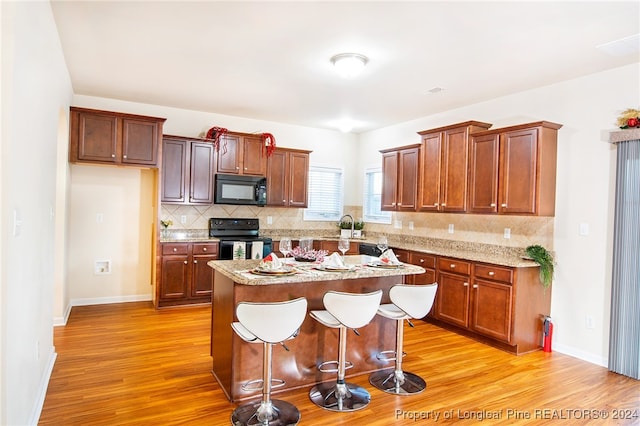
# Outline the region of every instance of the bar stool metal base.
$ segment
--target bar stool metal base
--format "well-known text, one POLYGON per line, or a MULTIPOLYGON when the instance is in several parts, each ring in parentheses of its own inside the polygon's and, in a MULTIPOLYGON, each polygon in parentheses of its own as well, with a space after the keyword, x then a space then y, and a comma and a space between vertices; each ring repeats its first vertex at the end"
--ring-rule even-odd
POLYGON ((309 394, 311 401, 318 406, 327 410, 338 412, 349 412, 358 410, 367 406, 370 402, 371 398, 369 392, 361 386, 349 383, 341 383, 332 382, 328 383, 323 383, 315 385, 311 390, 309 394))
POLYGON ((426 388, 426 382, 420 377, 412 373, 408 372, 393 370, 383 370, 371 374, 369 378, 370 383, 376 388, 385 392, 400 395, 408 395, 420 393, 426 388))
POLYGON ((261 401, 259 402, 247 403, 236 408, 233 412, 231 417, 231 421, 234 426, 248 426, 252 425, 273 426, 278 426, 297 425, 300 419, 300 412, 294 405, 288 402, 280 400, 271 400, 270 404, 266 404, 261 401))

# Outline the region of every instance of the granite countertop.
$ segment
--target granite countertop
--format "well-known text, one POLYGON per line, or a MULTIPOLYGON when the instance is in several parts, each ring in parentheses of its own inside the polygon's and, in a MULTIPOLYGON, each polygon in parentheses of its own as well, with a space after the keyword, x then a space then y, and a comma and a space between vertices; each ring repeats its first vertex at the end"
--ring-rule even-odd
POLYGON ((390 269, 366 266, 373 260, 378 258, 361 255, 345 256, 345 264, 354 266, 353 271, 324 271, 315 269, 316 264, 305 262, 297 262, 289 260, 294 268, 296 274, 283 276, 270 276, 256 275, 249 272, 259 264, 259 260, 215 260, 208 262, 209 266, 228 277, 237 283, 248 285, 263 285, 325 281, 408 275, 424 273, 425 271, 422 267, 406 264, 399 268, 390 269))
MULTIPOLYGON (((432 238, 407 235, 396 236, 387 234, 390 247, 423 253, 497 265, 511 267, 538 267, 537 263, 524 258, 525 248, 492 245, 488 244, 436 239, 432 238)), ((218 238, 209 238, 207 230, 187 230, 181 231, 171 230, 159 240, 163 243, 172 242, 219 242, 218 238)), ((281 235, 277 233, 261 234, 262 237, 270 237, 277 241, 281 237, 285 235, 292 238, 300 238, 304 235, 293 235, 294 231, 281 235)), ((377 240, 377 236, 365 238, 352 238, 352 242, 374 244, 377 240)), ((322 236, 312 235, 313 240, 338 240, 339 236, 322 236)))

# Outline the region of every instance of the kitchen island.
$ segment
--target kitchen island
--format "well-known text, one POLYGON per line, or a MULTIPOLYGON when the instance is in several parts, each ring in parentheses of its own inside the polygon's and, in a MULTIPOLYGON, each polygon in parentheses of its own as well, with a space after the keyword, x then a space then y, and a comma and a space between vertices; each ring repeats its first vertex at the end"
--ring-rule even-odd
MULTIPOLYGON (((238 401, 259 396, 259 392, 242 390, 242 384, 262 377, 262 345, 245 342, 234 333, 230 324, 236 320, 235 308, 239 302, 273 302, 305 297, 308 302, 308 310, 324 309, 322 297, 329 290, 362 293, 383 289, 382 303, 389 303, 388 290, 395 284, 403 283, 404 276, 426 272, 422 267, 405 264, 402 268, 386 269, 367 266, 373 258, 366 256, 345 256, 345 262, 356 266, 353 271, 344 272, 322 271, 313 268, 311 264, 296 263, 296 274, 288 276, 268 276, 254 275, 249 272, 258 265, 259 260, 215 260, 207 263, 214 269, 211 333, 211 355, 213 359, 212 373, 230 401, 238 401)), ((335 374, 319 372, 316 367, 320 362, 338 359, 338 330, 325 327, 307 316, 296 338, 286 342, 289 352, 279 345, 274 346, 273 363, 273 377, 285 380, 285 386, 275 389, 274 393, 293 388, 312 387, 315 383, 335 380, 335 374)), ((393 363, 385 363, 378 360, 375 354, 395 347, 395 322, 376 315, 370 324, 359 330, 361 335, 349 334, 347 346, 347 359, 353 363, 353 368, 347 370, 347 377, 369 373, 384 368, 392 367, 393 363)))

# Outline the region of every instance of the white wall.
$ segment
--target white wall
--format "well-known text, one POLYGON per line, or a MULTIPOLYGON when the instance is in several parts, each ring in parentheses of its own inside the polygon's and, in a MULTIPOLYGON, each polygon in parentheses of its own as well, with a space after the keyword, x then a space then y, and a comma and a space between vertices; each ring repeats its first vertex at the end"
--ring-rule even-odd
POLYGON ((378 161, 377 149, 419 142, 417 131, 469 120, 485 121, 494 124, 493 128, 541 120, 545 120, 564 124, 558 134, 558 162, 554 248, 556 252, 557 270, 553 286, 551 315, 555 324, 554 337, 555 349, 601 365, 606 365, 608 349, 614 186, 615 174, 615 148, 603 141, 603 131, 616 130, 615 121, 620 112, 627 108, 637 108, 640 103, 640 77, 639 64, 628 66, 450 111, 440 114, 396 125, 361 135, 359 142, 365 163, 374 163, 378 161), (579 223, 588 223, 590 232, 588 236, 579 236, 578 231, 579 223), (585 316, 592 316, 595 321, 595 329, 585 329, 585 316))
POLYGON ((2 219, 0 231, 1 250, 0 265, 0 341, 1 365, 0 425, 24 425, 37 423, 49 376, 55 357, 53 344, 54 248, 60 246, 54 238, 65 233, 55 228, 60 225, 55 216, 66 212, 59 210, 57 185, 65 186, 65 165, 55 161, 60 149, 66 150, 67 140, 60 148, 60 126, 66 126, 66 117, 72 94, 72 89, 63 56, 49 2, 0 2, 2 21, 1 29, 2 53, 2 108, 1 203, 2 219), (13 215, 16 211, 21 224, 15 236, 13 230, 13 215))

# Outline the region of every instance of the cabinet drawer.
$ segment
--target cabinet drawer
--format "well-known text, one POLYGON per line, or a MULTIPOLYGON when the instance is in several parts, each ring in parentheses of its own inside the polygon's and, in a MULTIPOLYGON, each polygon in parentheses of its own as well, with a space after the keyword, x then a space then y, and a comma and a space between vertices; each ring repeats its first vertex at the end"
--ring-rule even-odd
POLYGON ((478 278, 509 283, 513 283, 513 270, 510 268, 492 265, 474 264, 474 276, 478 278))
POLYGON ((188 254, 188 243, 162 243, 162 254, 165 255, 180 255, 178 254, 184 255, 188 254))
POLYGON ((436 265, 436 255, 423 254, 418 252, 410 252, 410 258, 409 263, 420 266, 424 268, 435 269, 436 265))
POLYGON ((213 255, 218 253, 218 244, 216 243, 194 243, 193 246, 193 255, 209 254, 213 255))
POLYGON ((470 262, 463 261, 458 259, 446 258, 438 258, 438 269, 441 271, 451 272, 453 273, 465 275, 470 275, 471 270, 471 266, 470 262))

